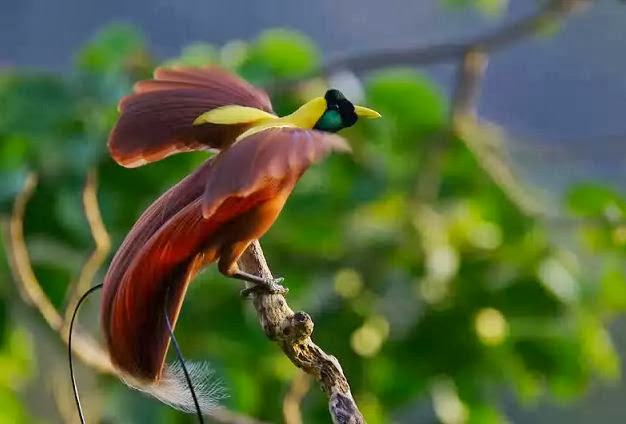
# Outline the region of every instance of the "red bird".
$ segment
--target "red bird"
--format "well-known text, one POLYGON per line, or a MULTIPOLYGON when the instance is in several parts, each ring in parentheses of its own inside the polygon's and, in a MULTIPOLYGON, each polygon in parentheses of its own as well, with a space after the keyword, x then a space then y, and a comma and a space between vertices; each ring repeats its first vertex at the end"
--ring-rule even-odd
MULTIPOLYGON (((344 139, 332 133, 354 124, 359 116, 380 117, 374 110, 351 104, 338 90, 329 90, 326 95, 312 100, 290 115, 283 117, 274 116, 267 94, 226 71, 214 68, 196 68, 156 69, 153 79, 136 83, 133 94, 122 99, 119 105, 121 115, 109 138, 108 145, 112 156, 121 166, 134 167, 162 159, 174 153, 196 150, 217 150, 218 154, 208 160, 197 170, 157 199, 139 218, 117 252, 105 277, 101 307, 101 323, 112 360, 125 377, 127 383, 185 411, 195 410, 181 371, 164 363, 170 340, 163 311, 175 325, 190 281, 201 268, 215 261, 224 275, 252 282, 267 290, 278 290, 277 280, 267 281, 239 270, 236 262, 252 241, 261 237, 275 221, 297 181, 308 167, 332 151, 348 151, 349 147, 344 139)), ((201 407, 206 412, 216 405, 210 389, 199 396, 201 407)))

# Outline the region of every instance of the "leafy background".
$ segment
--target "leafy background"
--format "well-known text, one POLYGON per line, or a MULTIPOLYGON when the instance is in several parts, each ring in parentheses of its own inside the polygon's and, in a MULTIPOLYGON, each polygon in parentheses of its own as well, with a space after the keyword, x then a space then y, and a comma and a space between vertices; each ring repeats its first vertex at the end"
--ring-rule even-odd
MULTIPOLYGON (((529 217, 510 201, 459 137, 448 139, 434 177, 425 172, 433 158, 432 145, 449 132, 449 103, 444 89, 427 75, 409 68, 373 72, 353 93, 361 102, 382 112, 384 120, 361 123, 345 132, 355 154, 334 157, 306 172, 280 218, 262 242, 272 270, 286 278, 291 306, 309 312, 315 320, 315 341, 339 358, 368 423, 403 422, 507 422, 507 401, 532 409, 538 402, 576 402, 595 381, 614 382, 621 377, 621 362, 607 326, 626 309, 626 233, 624 188, 591 181, 574 183, 562 193, 550 193, 547 202, 557 205, 558 219, 529 217)), ((161 193, 208 158, 202 153, 180 155, 133 171, 113 164, 104 144, 117 115, 116 104, 136 80, 148 78, 157 64, 221 65, 262 86, 279 79, 306 78, 321 65, 322 54, 311 40, 292 30, 272 29, 249 42, 236 41, 219 46, 197 42, 184 48, 179 56, 165 61, 153 57, 141 33, 130 25, 114 24, 103 29, 77 53, 74 71, 61 73, 7 67, 0 70, 0 208, 5 216, 29 172, 36 171, 41 181, 26 213, 25 230, 36 274, 56 307, 64 308, 68 287, 93 245, 81 204, 81 191, 88 170, 97 168, 102 215, 116 246, 141 212, 161 193)), ((237 296, 240 285, 220 276, 212 267, 198 277, 191 289, 176 333, 188 359, 209 359, 231 393, 224 406, 272 422, 281 421, 281 400, 298 372, 261 332, 251 307, 237 296)), ((63 346, 30 308, 20 301, 5 259, 0 262, 0 422, 60 422, 71 404, 63 346)), ((190 422, 190 418, 126 388, 116 380, 95 375, 86 368, 79 368, 81 388, 90 419, 96 422, 190 422)), ((309 78, 307 83, 273 97, 276 112, 283 115, 326 88, 324 79, 309 78)), ((328 422, 327 404, 322 393, 314 386, 303 401, 304 422, 328 422)), ((84 327, 97 334, 97 301, 91 301, 81 313, 84 327)), ((477 1, 487 14, 501 12, 501 2, 477 1)))

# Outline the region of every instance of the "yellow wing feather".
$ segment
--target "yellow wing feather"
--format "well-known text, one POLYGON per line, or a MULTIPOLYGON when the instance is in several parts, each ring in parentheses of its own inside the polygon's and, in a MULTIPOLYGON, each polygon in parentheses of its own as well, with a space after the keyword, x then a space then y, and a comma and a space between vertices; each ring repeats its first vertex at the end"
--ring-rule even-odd
POLYGON ((293 128, 312 129, 323 114, 327 106, 326 100, 322 97, 317 97, 306 103, 293 113, 283 117, 279 117, 255 108, 236 105, 229 105, 210 110, 197 117, 194 122, 194 125, 200 125, 206 123, 231 125, 229 124, 250 124, 251 126, 244 132, 237 137, 236 142, 264 130, 271 128, 293 128))
POLYGON ((252 107, 236 105, 226 105, 208 111, 200 115, 194 120, 193 125, 199 125, 207 123, 216 124, 222 124, 226 125, 235 124, 256 123, 257 122, 277 119, 277 116, 262 110, 252 107))

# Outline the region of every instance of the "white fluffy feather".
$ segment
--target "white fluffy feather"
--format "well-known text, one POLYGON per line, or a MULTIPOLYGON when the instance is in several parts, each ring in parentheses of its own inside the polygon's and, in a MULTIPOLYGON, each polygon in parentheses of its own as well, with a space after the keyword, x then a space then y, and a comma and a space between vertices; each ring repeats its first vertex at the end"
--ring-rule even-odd
MULTIPOLYGON (((162 402, 187 413, 196 413, 194 401, 183 370, 179 362, 166 365, 159 383, 147 384, 134 381, 130 378, 124 379, 125 383, 136 389, 149 394, 162 402)), ((188 370, 198 402, 203 415, 209 415, 220 407, 219 401, 227 397, 227 393, 220 379, 215 377, 215 373, 206 362, 184 362, 188 370)))

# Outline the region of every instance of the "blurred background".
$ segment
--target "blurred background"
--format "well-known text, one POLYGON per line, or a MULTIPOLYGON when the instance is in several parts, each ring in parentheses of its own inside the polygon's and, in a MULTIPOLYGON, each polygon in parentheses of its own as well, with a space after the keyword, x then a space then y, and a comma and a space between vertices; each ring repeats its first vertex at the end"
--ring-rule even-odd
MULTIPOLYGON (((0 2, 0 209, 3 243, 0 252, 0 423, 76 423, 63 338, 65 309, 74 302, 75 287, 100 283, 110 257, 141 212, 160 194, 206 160, 207 153, 188 153, 137 169, 119 168, 107 155, 106 138, 117 117, 116 103, 140 79, 149 78, 155 66, 167 64, 221 65, 268 89, 279 114, 288 113, 329 86, 340 88, 353 100, 379 110, 385 117, 344 131, 354 150, 353 156, 337 156, 307 171, 276 224, 261 242, 273 273, 286 277, 291 307, 311 313, 315 324, 314 340, 340 360, 358 404, 369 423, 609 423, 625 421, 623 367, 626 356, 626 192, 626 5, 617 0, 425 0, 282 2, 83 1, 44 2, 25 0, 0 2), (105 229, 99 227, 96 192, 105 229), (101 246, 94 251, 94 233, 101 246)), ((238 297, 239 286, 210 268, 192 284, 176 332, 187 359, 208 359, 229 390, 225 408, 265 422, 329 422, 326 399, 315 382, 309 382, 262 333, 251 305, 238 297)), ((194 420, 132 390, 98 370, 96 355, 78 367, 78 378, 89 423, 186 423, 194 420)), ((80 332, 99 339, 97 298, 82 307, 80 332)))

